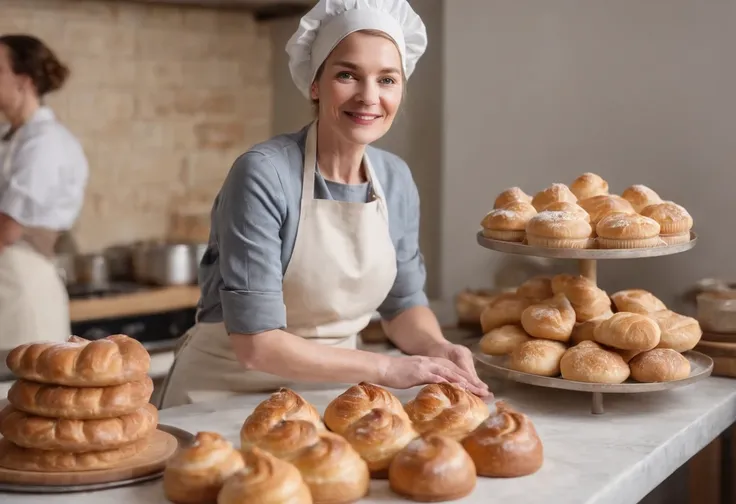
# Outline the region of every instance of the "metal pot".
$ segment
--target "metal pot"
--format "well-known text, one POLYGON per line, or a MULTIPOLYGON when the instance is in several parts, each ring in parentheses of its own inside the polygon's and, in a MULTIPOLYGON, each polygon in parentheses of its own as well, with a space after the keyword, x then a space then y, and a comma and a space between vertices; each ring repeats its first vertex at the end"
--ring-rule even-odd
POLYGON ((104 254, 107 260, 110 279, 116 281, 131 281, 134 279, 133 258, 133 247, 124 245, 118 245, 109 247, 105 249, 104 254))
POLYGON ((93 253, 75 256, 74 267, 76 280, 73 284, 82 285, 95 289, 104 289, 108 287, 110 279, 107 260, 104 254, 93 253))
POLYGON ((197 282, 195 252, 190 244, 148 244, 138 249, 138 262, 139 267, 136 272, 136 280, 165 286, 188 285, 197 282))

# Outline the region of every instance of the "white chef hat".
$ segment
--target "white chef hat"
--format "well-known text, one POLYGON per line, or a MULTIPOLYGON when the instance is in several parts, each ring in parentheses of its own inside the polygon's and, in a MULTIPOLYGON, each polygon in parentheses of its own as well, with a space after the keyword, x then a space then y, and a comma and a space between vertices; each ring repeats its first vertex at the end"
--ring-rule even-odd
POLYGON ((362 30, 376 30, 384 32, 395 42, 399 49, 405 75, 408 79, 427 46, 427 38, 425 25, 406 0, 319 0, 318 4, 309 11, 301 20, 298 28, 287 44, 286 51, 289 56, 289 66, 292 78, 300 91, 309 99, 311 85, 319 68, 339 42, 352 33, 362 30))

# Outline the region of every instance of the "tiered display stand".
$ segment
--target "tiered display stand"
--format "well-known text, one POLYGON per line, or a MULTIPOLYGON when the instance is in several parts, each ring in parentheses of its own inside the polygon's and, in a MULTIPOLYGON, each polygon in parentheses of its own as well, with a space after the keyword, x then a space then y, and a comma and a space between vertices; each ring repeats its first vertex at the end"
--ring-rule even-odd
MULTIPOLYGON (((636 393, 653 392, 672 389, 688 385, 708 377, 713 370, 713 360, 700 352, 690 351, 683 353, 691 365, 691 373, 688 378, 676 381, 659 383, 639 383, 630 380, 621 384, 601 384, 572 381, 557 377, 547 377, 516 371, 508 367, 508 356, 486 356, 477 347, 474 352, 476 360, 480 363, 493 375, 513 381, 543 387, 579 391, 592 393, 592 414, 604 414, 603 398, 605 393, 636 393)), ((690 241, 682 244, 641 249, 555 249, 534 247, 520 243, 499 241, 485 237, 480 231, 477 236, 478 244, 485 248, 503 253, 550 258, 578 260, 580 274, 597 284, 597 260, 650 258, 670 255, 684 252, 693 248, 697 241, 697 235, 692 231, 690 241)))

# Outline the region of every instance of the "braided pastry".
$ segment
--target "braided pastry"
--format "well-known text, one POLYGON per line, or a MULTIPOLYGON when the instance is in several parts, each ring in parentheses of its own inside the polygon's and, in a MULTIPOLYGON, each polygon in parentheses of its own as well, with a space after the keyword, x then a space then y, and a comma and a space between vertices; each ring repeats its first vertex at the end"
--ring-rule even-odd
POLYGON ((428 433, 446 436, 456 440, 460 440, 477 427, 489 414, 489 408, 483 400, 455 384, 445 383, 427 385, 420 390, 416 397, 406 404, 405 409, 416 430, 422 434, 428 433))
POLYGON ((386 389, 366 382, 361 383, 351 387, 330 402, 324 412, 324 420, 327 427, 333 432, 343 434, 350 425, 376 408, 385 409, 395 414, 405 416, 406 414, 399 399, 386 389))
POLYGON ((297 453, 303 449, 313 445, 319 440, 319 433, 325 429, 319 429, 311 422, 304 420, 284 420, 276 425, 264 435, 259 438, 252 441, 247 440, 244 442, 241 441, 243 449, 253 446, 255 446, 270 453, 280 459, 289 460, 297 453))
POLYGON ((226 440, 218 434, 210 432, 198 432, 191 446, 179 452, 168 461, 163 476, 163 487, 167 499, 177 504, 198 504, 204 502, 216 502, 218 494, 227 478, 244 468, 243 456, 226 440))
POLYGON ((95 341, 73 336, 65 343, 52 343, 42 342, 19 345, 9 353, 6 360, 7 366, 17 377, 36 382, 77 387, 99 387, 117 385, 132 381, 140 381, 146 378, 150 365, 150 356, 141 343, 125 335, 119 334, 95 341))
POLYGON ((525 415, 511 409, 503 403, 499 402, 496 406, 496 410, 474 431, 462 441, 462 445, 474 462, 478 475, 490 477, 519 477, 535 473, 543 465, 543 446, 531 420, 525 415))

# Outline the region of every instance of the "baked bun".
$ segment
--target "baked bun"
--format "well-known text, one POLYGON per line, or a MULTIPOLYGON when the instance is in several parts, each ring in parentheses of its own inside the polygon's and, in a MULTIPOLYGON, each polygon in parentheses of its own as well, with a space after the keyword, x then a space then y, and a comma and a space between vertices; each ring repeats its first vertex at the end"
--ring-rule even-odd
POLYGON ((569 341, 571 345, 576 345, 584 341, 595 341, 594 334, 595 329, 604 321, 611 317, 614 313, 608 313, 600 317, 583 322, 575 324, 569 341))
POLYGON ((661 337, 657 348, 668 348, 680 352, 691 350, 697 345, 702 336, 702 330, 697 319, 679 314, 669 310, 656 311, 648 315, 655 320, 661 331, 661 337))
POLYGON ((518 346, 523 343, 532 339, 519 325, 506 325, 492 330, 484 335, 479 342, 479 348, 484 354, 491 355, 505 355, 509 354, 518 346))
POLYGON ((690 363, 685 357, 675 350, 662 348, 658 348, 649 351, 643 352, 632 359, 630 363, 631 375, 634 380, 645 383, 662 382, 681 380, 689 377, 691 369, 690 363))
POLYGON ((481 314, 481 324, 483 332, 487 333, 496 328, 506 325, 520 323, 522 313, 531 303, 531 301, 514 293, 503 293, 494 298, 486 307, 481 314))
POLYGON ((474 490, 477 480, 475 464, 459 442, 447 437, 436 435, 427 435, 415 439, 396 455, 389 468, 389 484, 392 491, 410 500, 422 502, 434 502, 458 500, 468 495, 474 490))
POLYGON ((313 422, 305 420, 284 420, 274 426, 262 436, 253 440, 246 439, 244 444, 241 437, 241 444, 247 448, 251 446, 256 446, 261 449, 270 453, 280 459, 288 460, 292 458, 300 451, 316 443, 319 439, 319 434, 325 429, 318 429, 313 422))
POLYGON ((178 452, 167 462, 163 475, 163 486, 165 495, 168 500, 177 504, 198 504, 204 502, 216 502, 218 494, 226 480, 245 466, 241 453, 219 434, 208 432, 199 432, 195 437, 194 443, 189 447, 178 452))
POLYGON ((66 451, 52 450, 40 450, 21 447, 5 439, 0 438, 0 467, 20 471, 43 472, 78 472, 104 470, 118 467, 150 446, 150 440, 145 438, 115 449, 99 451, 78 453, 66 451))
POLYGON ((218 495, 217 504, 238 504, 247 503, 270 504, 312 504, 313 500, 310 491, 298 469, 290 463, 281 460, 255 447, 243 452, 245 468, 228 478, 224 483, 218 495))
POLYGON ((634 357, 638 355, 643 352, 636 350, 625 350, 615 349, 611 348, 610 350, 616 353, 621 356, 624 361, 628 364, 634 357))
POLYGON ((330 402, 324 411, 324 422, 331 431, 342 435, 351 424, 377 408, 384 409, 398 415, 406 415, 399 399, 390 392, 382 387, 364 382, 351 387, 330 402))
POLYGON ((630 375, 629 367, 620 354, 605 349, 593 341, 585 341, 567 350, 560 360, 560 368, 562 377, 567 380, 592 383, 617 384, 623 383, 630 375))
POLYGON ((19 446, 41 450, 54 450, 76 452, 88 452, 114 449, 147 437, 156 429, 158 422, 158 410, 149 403, 131 414, 113 418, 89 420, 77 420, 50 418, 29 415, 16 409, 10 405, 0 411, 0 434, 19 446))
POLYGON ((416 430, 421 434, 437 434, 457 440, 461 439, 478 426, 489 414, 488 406, 482 399, 454 384, 448 383, 428 384, 420 390, 415 398, 407 402, 405 409, 416 430))
POLYGON ((552 278, 551 286, 554 294, 563 294, 570 302, 576 314, 576 322, 583 322, 594 319, 599 318, 611 313, 611 301, 606 292, 598 287, 594 282, 587 278, 580 275, 559 274, 552 278))
POLYGON ((642 289, 630 289, 618 291, 610 296, 618 312, 629 312, 642 314, 646 314, 667 309, 666 305, 659 299, 651 293, 642 289))
POLYGON ((493 210, 487 214, 481 222, 483 229, 483 235, 488 238, 504 241, 517 242, 523 241, 525 237, 525 230, 527 222, 537 213, 534 207, 529 203, 517 201, 493 210))
POLYGON ((8 354, 6 361, 7 366, 16 377, 35 382, 76 387, 99 387, 119 385, 133 381, 143 381, 147 378, 150 365, 150 356, 141 343, 134 339, 120 334, 93 341, 73 336, 63 343, 52 343, 44 342, 24 344, 17 347, 8 354))
POLYGON ((522 344, 513 351, 509 363, 509 367, 514 370, 536 375, 554 377, 560 375, 560 361, 567 348, 564 344, 558 341, 539 339, 536 339, 522 344))
POLYGON ((48 385, 20 379, 14 383, 8 392, 8 400, 16 409, 29 414, 47 417, 85 420, 109 418, 131 414, 147 404, 153 392, 153 381, 147 375, 144 380, 107 387, 94 387, 82 388, 48 385))
POLYGON ((397 415, 387 410, 381 409, 375 409, 351 425, 344 434, 345 438, 366 462, 373 478, 387 478, 389 466, 395 455, 419 434, 405 415, 397 415))
POLYGON ((547 206, 553 203, 562 201, 576 203, 577 199, 570 189, 565 184, 555 183, 539 192, 534 196, 531 203, 538 212, 545 210, 547 206))
POLYGON ((578 200, 582 200, 595 196, 608 194, 609 188, 608 182, 598 175, 590 172, 585 172, 573 181, 570 187, 571 192, 576 196, 578 200))
POLYGON ((574 326, 576 317, 575 312, 571 304, 564 294, 559 293, 546 301, 529 306, 522 314, 521 323, 524 330, 528 334, 533 337, 566 342, 569 340, 574 326))
POLYGON ((457 294, 455 302, 455 306, 459 323, 478 325, 480 324, 480 317, 482 312, 485 308, 498 294, 497 292, 465 289, 457 294))
POLYGON ((579 204, 590 216, 590 221, 595 231, 597 223, 605 217, 609 215, 618 213, 631 214, 635 213, 634 209, 628 201, 616 195, 607 194, 596 196, 580 201, 579 204))
POLYGON ((593 229, 587 220, 572 212, 558 211, 542 211, 528 221, 526 232, 527 243, 531 246, 550 248, 572 248, 579 249, 591 247, 593 229))
POLYGON ((636 212, 640 212, 645 208, 650 205, 662 202, 660 197, 654 190, 644 185, 636 184, 629 187, 622 192, 622 197, 631 203, 636 212))
POLYGON ((523 190, 515 186, 502 191, 497 197, 494 202, 494 208, 502 208, 510 203, 519 202, 531 203, 532 197, 524 192, 523 190))
POLYGON ((551 204, 546 207, 544 211, 555 212, 566 212, 574 214, 576 217, 586 221, 586 222, 590 222, 590 216, 587 211, 577 204, 575 203, 564 201, 559 201, 551 204))
POLYGON ((326 503, 345 504, 355 502, 367 495, 369 488, 370 476, 367 464, 353 447, 342 436, 328 432, 324 432, 317 443, 299 452, 291 461, 300 472, 310 491, 315 504, 326 503))
POLYGON ((298 394, 289 388, 282 388, 267 399, 261 402, 245 420, 240 430, 241 449, 245 450, 251 446, 256 446, 260 444, 260 440, 265 436, 277 425, 286 420, 303 420, 314 424, 317 430, 324 430, 324 426, 316 409, 298 394))
POLYGON ((649 205, 641 210, 641 214, 654 220, 660 225, 660 238, 668 245, 672 245, 682 243, 688 243, 690 240, 690 231, 693 226, 693 220, 691 216, 685 208, 671 201, 667 201, 649 205))
POLYGON ((624 214, 619 213, 608 215, 599 221, 596 228, 598 247, 604 249, 628 249, 657 247, 663 243, 659 237, 660 228, 658 223, 652 219, 638 214, 624 214))
POLYGON ((627 312, 618 312, 600 324, 594 331, 595 342, 611 347, 623 350, 633 350, 646 351, 654 348, 660 343, 661 331, 656 321, 645 315, 627 312))
POLYGON ((551 277, 539 275, 528 279, 517 288, 516 294, 531 301, 536 302, 543 301, 553 296, 553 294, 551 283, 551 277))
POLYGON ((527 416, 508 407, 505 403, 497 402, 491 414, 481 425, 461 442, 475 464, 477 474, 481 476, 501 478, 519 477, 529 475, 538 471, 543 464, 543 445, 532 422, 527 416))

